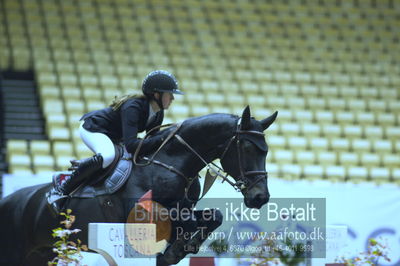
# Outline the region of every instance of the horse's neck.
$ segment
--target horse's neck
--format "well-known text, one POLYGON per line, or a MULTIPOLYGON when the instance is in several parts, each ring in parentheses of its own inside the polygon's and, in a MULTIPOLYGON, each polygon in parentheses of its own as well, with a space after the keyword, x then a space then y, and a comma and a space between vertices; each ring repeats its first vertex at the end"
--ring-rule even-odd
POLYGON ((187 154, 184 160, 189 167, 185 167, 185 168, 193 171, 191 172, 196 174, 205 166, 205 162, 208 163, 218 158, 221 154, 221 148, 230 138, 233 127, 232 119, 228 120, 225 116, 221 115, 221 121, 219 121, 217 116, 213 121, 207 121, 203 122, 203 125, 198 125, 188 128, 183 134, 183 136, 196 153, 190 151, 184 146, 184 150, 187 154))
MULTIPOLYGON (((221 147, 224 148, 224 144, 228 142, 232 134, 234 127, 233 119, 230 120, 230 124, 221 122, 222 119, 216 119, 217 117, 212 117, 214 122, 205 123, 200 119, 192 122, 187 125, 182 125, 182 130, 176 133, 185 140, 196 153, 191 151, 184 145, 175 139, 171 141, 161 150, 156 159, 165 165, 170 166, 182 173, 188 178, 196 177, 200 170, 206 166, 203 160, 207 163, 212 161, 222 154, 221 147)), ((165 171, 159 165, 149 164, 150 170, 147 170, 147 166, 138 168, 132 172, 127 184, 124 189, 121 195, 126 198, 137 198, 142 196, 147 191, 153 188, 153 179, 145 174, 152 172, 151 167, 156 167, 157 171, 165 171), (136 174, 139 176, 134 176, 136 174)), ((182 180, 178 173, 176 179, 182 180)), ((221 117, 226 119, 226 115, 221 117)), ((154 184, 158 184, 157 180, 154 184)), ((168 173, 174 173, 172 171, 168 173)))

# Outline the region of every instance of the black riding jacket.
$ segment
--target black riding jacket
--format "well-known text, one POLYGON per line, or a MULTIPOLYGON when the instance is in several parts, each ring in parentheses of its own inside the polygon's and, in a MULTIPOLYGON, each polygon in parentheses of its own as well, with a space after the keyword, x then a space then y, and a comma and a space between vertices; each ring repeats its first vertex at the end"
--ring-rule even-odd
MULTIPOLYGON (((84 115, 81 119, 85 121, 83 126, 87 131, 103 133, 106 135, 115 143, 123 142, 128 152, 133 154, 138 146, 139 142, 137 135, 139 132, 148 131, 156 126, 158 126, 162 123, 164 116, 163 110, 159 111, 156 115, 154 120, 150 124, 146 126, 149 115, 149 100, 141 97, 127 100, 119 109, 115 111, 110 107, 90 112, 84 115)), ((139 154, 145 154, 153 150, 161 144, 162 140, 160 136, 153 136, 144 140, 144 141, 139 154)), ((154 133, 158 131, 157 129, 154 133)))

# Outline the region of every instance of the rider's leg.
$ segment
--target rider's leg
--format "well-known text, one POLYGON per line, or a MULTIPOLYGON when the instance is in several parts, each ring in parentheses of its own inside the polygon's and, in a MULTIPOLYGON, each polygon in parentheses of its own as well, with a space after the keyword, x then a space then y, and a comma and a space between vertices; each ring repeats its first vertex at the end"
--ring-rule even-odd
POLYGON ((65 198, 85 180, 95 173, 99 169, 108 167, 113 162, 115 155, 114 143, 105 134, 88 131, 82 127, 83 123, 81 123, 80 129, 80 135, 83 141, 96 155, 87 159, 81 160, 77 168, 68 179, 57 185, 52 189, 48 195, 48 203, 54 208, 55 212, 60 212, 59 200, 65 198))
POLYGON ((91 132, 83 128, 83 123, 80 124, 79 130, 81 138, 88 148, 92 150, 96 154, 100 153, 103 158, 102 168, 108 167, 113 161, 115 157, 115 149, 113 143, 108 136, 102 133, 95 132, 91 132))

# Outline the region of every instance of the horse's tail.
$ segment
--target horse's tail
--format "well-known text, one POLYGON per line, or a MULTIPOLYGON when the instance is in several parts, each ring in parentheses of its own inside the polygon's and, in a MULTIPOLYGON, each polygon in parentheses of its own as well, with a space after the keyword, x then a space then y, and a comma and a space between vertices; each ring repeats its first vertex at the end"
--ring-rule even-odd
POLYGON ((38 191, 47 188, 48 184, 39 185, 23 188, 0 200, 0 234, 1 238, 0 245, 0 265, 12 265, 21 264, 24 258, 27 254, 29 245, 29 233, 35 228, 32 228, 32 219, 34 220, 36 210, 34 202, 38 200, 38 191))

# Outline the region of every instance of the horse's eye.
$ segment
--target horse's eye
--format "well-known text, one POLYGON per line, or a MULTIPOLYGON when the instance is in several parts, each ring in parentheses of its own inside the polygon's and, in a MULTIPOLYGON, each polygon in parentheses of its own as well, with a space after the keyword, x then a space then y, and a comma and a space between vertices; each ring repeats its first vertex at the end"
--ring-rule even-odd
POLYGON ((249 152, 253 151, 253 150, 257 149, 257 146, 251 142, 249 141, 243 141, 243 145, 242 146, 244 150, 244 151, 249 152))

